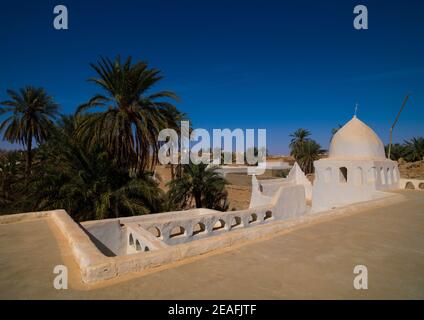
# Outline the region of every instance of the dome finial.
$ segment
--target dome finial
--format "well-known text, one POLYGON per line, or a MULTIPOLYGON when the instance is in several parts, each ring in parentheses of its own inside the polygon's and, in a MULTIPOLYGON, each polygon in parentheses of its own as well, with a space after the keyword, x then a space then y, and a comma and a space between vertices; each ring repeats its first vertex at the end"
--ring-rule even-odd
POLYGON ((352 117, 356 118, 357 116, 357 111, 359 104, 358 102, 355 103, 355 107, 354 116, 352 117))

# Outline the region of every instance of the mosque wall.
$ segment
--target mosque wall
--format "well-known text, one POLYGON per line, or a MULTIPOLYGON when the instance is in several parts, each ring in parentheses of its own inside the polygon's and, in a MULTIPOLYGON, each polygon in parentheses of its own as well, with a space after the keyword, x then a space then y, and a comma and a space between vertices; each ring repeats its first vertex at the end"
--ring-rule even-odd
POLYGON ((394 190, 399 188, 399 179, 400 179, 398 167, 396 161, 386 160, 377 161, 371 160, 355 160, 323 159, 314 162, 316 177, 313 188, 312 212, 315 212, 329 209, 340 206, 357 202, 371 200, 375 191, 394 190))

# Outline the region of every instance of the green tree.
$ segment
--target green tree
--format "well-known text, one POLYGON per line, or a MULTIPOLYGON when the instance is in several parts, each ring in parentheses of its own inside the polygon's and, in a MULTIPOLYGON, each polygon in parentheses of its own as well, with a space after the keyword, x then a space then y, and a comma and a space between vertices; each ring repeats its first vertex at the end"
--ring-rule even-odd
POLYGON ((306 140, 299 146, 296 155, 296 160, 301 168, 305 174, 312 173, 314 172, 314 168, 313 163, 314 161, 318 160, 320 155, 323 151, 318 143, 313 140, 306 140))
POLYGON ((58 113, 58 106, 43 88, 37 88, 28 86, 17 91, 9 90, 7 92, 11 99, 0 103, 4 107, 0 107, 0 116, 6 114, 7 116, 0 126, 0 132, 4 132, 4 139, 13 143, 19 143, 26 147, 26 152, 27 156, 26 163, 26 178, 28 179, 31 173, 32 159, 32 146, 33 140, 39 144, 46 140, 50 129, 58 113))
POLYGON ((228 209, 227 197, 228 195, 225 189, 227 182, 217 171, 217 167, 209 167, 204 163, 196 164, 191 163, 186 165, 182 165, 182 175, 180 178, 174 179, 169 183, 168 199, 173 209, 184 209, 189 208, 194 201, 196 208, 207 208, 224 211, 228 209))
MULTIPOLYGON (((404 158, 406 154, 406 150, 405 145, 400 144, 398 143, 394 143, 396 144, 392 144, 391 149, 390 159, 396 161, 400 159, 400 158, 404 158)), ((388 154, 388 149, 389 145, 386 145, 385 148, 386 157, 388 154)))
POLYGON ((83 119, 76 120, 71 117, 64 117, 61 123, 47 143, 40 147, 38 154, 40 160, 31 181, 29 197, 36 210, 42 210, 64 208, 77 221, 100 219, 161 212, 164 195, 148 172, 130 175, 128 170, 120 166, 117 162, 101 145, 89 148, 86 144, 75 139, 73 131, 83 119))
POLYGON ((103 89, 105 94, 98 94, 94 96, 86 103, 78 107, 76 114, 80 115, 89 109, 96 108, 106 109, 104 111, 89 113, 80 123, 76 132, 78 137, 88 142, 91 147, 101 144, 117 161, 119 165, 143 172, 149 164, 151 169, 157 162, 158 142, 157 137, 160 131, 165 128, 178 128, 178 122, 183 116, 167 99, 178 100, 177 96, 173 92, 165 91, 150 93, 152 87, 162 79, 160 71, 156 69, 152 69, 144 62, 133 63, 130 56, 123 64, 119 56, 114 60, 103 58, 96 64, 90 64, 99 77, 88 79, 103 89))
POLYGON ((405 151, 405 160, 410 162, 415 161, 423 160, 424 154, 424 138, 422 137, 413 137, 412 139, 404 141, 405 151))
POLYGON ((299 128, 289 136, 292 138, 289 146, 291 151, 291 155, 296 158, 296 157, 298 153, 305 141, 308 141, 309 139, 308 137, 312 134, 308 130, 301 128, 299 128))

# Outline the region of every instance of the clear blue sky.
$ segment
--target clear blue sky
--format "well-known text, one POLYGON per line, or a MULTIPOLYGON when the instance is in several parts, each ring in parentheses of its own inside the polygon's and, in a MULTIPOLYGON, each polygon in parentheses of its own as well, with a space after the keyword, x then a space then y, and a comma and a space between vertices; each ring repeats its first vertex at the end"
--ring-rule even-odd
MULTIPOLYGON (((375 129, 386 144, 388 138, 389 128, 407 92, 412 95, 395 131, 394 139, 398 141, 423 134, 424 110, 424 1, 223 1, 219 0, 91 1, 34 1, 8 0, 0 4, 0 100, 7 99, 6 88, 17 89, 28 84, 45 87, 60 105, 62 113, 73 113, 77 105, 83 103, 99 90, 85 79, 94 75, 88 64, 96 61, 100 55, 112 57, 118 54, 148 61, 151 66, 162 70, 165 78, 157 89, 169 89, 175 91, 182 99, 176 106, 189 114, 195 128, 267 128, 268 146, 271 153, 288 153, 289 132, 301 127, 311 130, 314 138, 327 149, 332 128, 349 121, 353 113, 355 101, 359 102, 358 117, 375 129), (53 7, 58 4, 67 5, 69 12, 69 30, 59 32, 53 28, 53 7), (369 12, 369 29, 360 31, 353 29, 353 7, 358 4, 366 4, 369 12)), ((0 149, 9 146, 0 141, 0 149)))

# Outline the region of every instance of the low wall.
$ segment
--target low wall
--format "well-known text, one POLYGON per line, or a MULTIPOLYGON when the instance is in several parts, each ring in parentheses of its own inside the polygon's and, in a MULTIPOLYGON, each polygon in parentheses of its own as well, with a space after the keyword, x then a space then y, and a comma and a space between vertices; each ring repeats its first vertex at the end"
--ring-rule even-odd
POLYGON ((180 244, 207 237, 215 236, 238 228, 244 228, 275 219, 271 206, 265 206, 252 209, 232 212, 216 212, 193 217, 186 217, 182 213, 180 218, 175 220, 167 221, 160 220, 152 222, 137 221, 138 225, 146 230, 150 231, 167 244, 172 245, 180 244))
POLYGON ((208 209, 197 209, 97 221, 89 221, 78 224, 63 210, 7 216, 3 216, 1 221, 8 223, 28 219, 43 217, 50 217, 62 232, 68 241, 74 256, 81 270, 82 277, 84 282, 91 282, 115 277, 121 274, 155 266, 230 245, 235 241, 260 236, 263 225, 273 225, 280 220, 288 219, 302 216, 306 211, 303 187, 294 185, 281 187, 266 205, 239 211, 222 212, 208 209))
POLYGON ((247 166, 243 165, 239 166, 224 165, 219 167, 217 171, 225 177, 229 174, 237 174, 252 175, 254 174, 260 176, 264 175, 266 177, 272 177, 276 176, 284 170, 290 169, 292 167, 289 163, 285 162, 266 162, 261 165, 257 166, 247 166))
POLYGON ((401 178, 399 183, 401 189, 407 189, 424 190, 424 180, 420 179, 415 179, 401 178))
POLYGON ((102 253, 108 256, 112 256, 123 255, 127 254, 127 242, 126 235, 119 221, 119 220, 107 220, 103 221, 98 221, 98 223, 80 223, 87 232, 91 240, 92 240, 102 253))
MULTIPOLYGON (((318 220, 322 220, 378 206, 386 206, 404 199, 402 195, 392 194, 388 197, 339 208, 313 215, 303 215, 276 220, 269 220, 270 223, 260 223, 253 227, 232 229, 232 232, 225 232, 213 237, 209 237, 181 244, 169 246, 164 245, 161 250, 143 251, 123 256, 108 257, 101 253, 83 229, 63 210, 57 210, 4 216, 0 216, 0 224, 16 222, 39 218, 47 218, 53 221, 66 238, 81 272, 82 280, 88 283, 109 279, 132 272, 137 272, 208 252, 216 249, 229 247, 244 241, 266 237, 291 227, 305 225, 318 220)), ((137 223, 128 222, 128 231, 133 227, 137 228, 137 223)))

